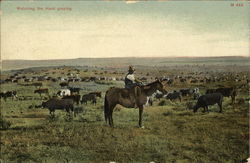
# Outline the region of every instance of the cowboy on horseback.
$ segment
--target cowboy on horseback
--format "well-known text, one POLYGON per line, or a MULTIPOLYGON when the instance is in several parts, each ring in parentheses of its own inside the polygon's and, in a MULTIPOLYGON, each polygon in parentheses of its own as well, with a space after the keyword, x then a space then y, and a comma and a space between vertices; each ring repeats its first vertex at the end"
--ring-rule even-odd
POLYGON ((133 66, 129 66, 128 72, 125 78, 125 88, 129 89, 134 87, 137 86, 141 86, 142 84, 142 82, 140 80, 136 79, 134 75, 135 69, 134 70, 133 66))
POLYGON ((128 89, 133 89, 134 95, 134 97, 130 97, 130 100, 134 103, 134 107, 137 108, 137 106, 138 108, 136 99, 139 95, 140 97, 140 86, 142 86, 142 82, 140 80, 136 79, 134 75, 135 69, 134 70, 133 66, 129 66, 128 72, 125 78, 125 88, 128 89))

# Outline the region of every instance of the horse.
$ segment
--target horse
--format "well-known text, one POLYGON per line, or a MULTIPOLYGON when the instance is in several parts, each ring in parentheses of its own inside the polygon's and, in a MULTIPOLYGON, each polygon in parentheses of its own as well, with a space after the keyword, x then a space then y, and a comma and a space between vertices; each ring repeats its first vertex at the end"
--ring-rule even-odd
POLYGON ((139 127, 143 128, 142 123, 142 117, 144 106, 147 102, 148 96, 150 96, 158 90, 164 92, 165 92, 164 86, 162 82, 159 80, 157 80, 153 82, 146 85, 140 86, 136 86, 130 89, 124 88, 111 87, 110 89, 106 91, 104 103, 104 115, 106 123, 109 123, 110 127, 113 127, 113 119, 112 114, 114 109, 117 104, 119 104, 127 108, 139 108, 139 127))

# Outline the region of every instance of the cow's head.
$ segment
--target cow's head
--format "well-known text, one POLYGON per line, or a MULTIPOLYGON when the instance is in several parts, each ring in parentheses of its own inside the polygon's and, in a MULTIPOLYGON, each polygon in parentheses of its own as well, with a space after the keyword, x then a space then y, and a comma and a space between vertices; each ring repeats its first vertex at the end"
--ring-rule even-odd
POLYGON ((46 102, 41 102, 43 103, 39 106, 42 108, 46 108, 46 102))
POLYGON ((197 112, 198 108, 198 106, 196 105, 193 106, 193 111, 194 113, 197 112))

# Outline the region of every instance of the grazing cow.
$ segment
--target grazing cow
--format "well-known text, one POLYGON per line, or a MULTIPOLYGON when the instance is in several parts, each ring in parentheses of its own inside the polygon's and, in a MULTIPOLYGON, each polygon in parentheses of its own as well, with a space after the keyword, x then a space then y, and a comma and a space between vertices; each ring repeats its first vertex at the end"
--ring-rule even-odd
POLYGON ((190 89, 180 89, 181 95, 184 96, 188 96, 192 94, 192 90, 190 89))
POLYGON ((206 94, 216 93, 216 89, 207 89, 206 92, 206 94))
POLYGON ((235 88, 231 87, 227 88, 223 88, 211 89, 207 89, 206 94, 213 93, 220 93, 225 97, 231 97, 232 101, 233 104, 235 102, 236 92, 235 88))
POLYGON ((54 115, 55 114, 55 110, 58 109, 63 110, 65 109, 69 114, 71 110, 73 113, 74 109, 73 100, 71 99, 59 99, 53 98, 45 102, 43 102, 41 106, 44 108, 48 108, 50 112, 51 115, 54 115))
POLYGON ((38 93, 41 97, 41 94, 48 94, 49 92, 48 88, 40 88, 42 89, 38 89, 34 91, 34 93, 38 93))
POLYGON ((72 99, 78 106, 80 101, 81 96, 77 94, 75 95, 71 95, 62 97, 62 99, 72 99))
POLYGON ((70 96, 71 95, 71 91, 68 89, 61 89, 61 90, 57 92, 57 95, 62 97, 65 96, 70 96))
POLYGON ((55 78, 51 78, 52 83, 53 82, 57 82, 58 80, 55 78))
POLYGON ((164 97, 164 95, 168 94, 167 93, 167 91, 163 93, 163 92, 158 91, 152 95, 154 96, 154 97, 159 100, 164 97))
POLYGON ((206 110, 208 113, 208 107, 209 105, 213 105, 217 103, 218 104, 220 108, 220 112, 222 112, 222 107, 223 95, 220 93, 213 93, 209 94, 203 95, 199 97, 197 102, 195 106, 193 107, 193 111, 195 112, 201 107, 205 108, 204 109, 204 113, 206 110))
POLYGON ((179 80, 181 81, 180 82, 184 83, 184 82, 188 81, 187 80, 183 78, 179 80))
POLYGON ((193 99, 196 100, 200 97, 199 88, 194 88, 192 94, 193 92, 193 99))
POLYGON ((96 81, 98 79, 95 77, 90 77, 89 80, 92 81, 96 81))
POLYGON ((200 96, 200 94, 195 92, 194 91, 193 98, 195 100, 197 100, 200 96))
POLYGON ((101 92, 91 92, 88 94, 92 94, 96 95, 96 96, 101 98, 101 92))
POLYGON ((62 87, 64 87, 69 86, 69 82, 61 82, 59 85, 62 87))
POLYGON ((220 93, 225 97, 231 97, 232 101, 233 104, 235 102, 236 92, 235 88, 231 87, 229 88, 220 88, 216 89, 216 92, 220 93))
POLYGON ((79 95, 79 93, 81 89, 82 88, 76 88, 70 87, 69 89, 71 93, 78 93, 79 95))
POLYGON ((6 101, 7 98, 10 97, 12 98, 12 100, 17 97, 17 92, 15 91, 8 91, 6 92, 1 92, 0 94, 0 98, 2 98, 6 101))
POLYGON ((179 99, 181 103, 181 93, 179 92, 174 92, 172 93, 168 93, 165 97, 165 98, 170 100, 171 101, 176 100, 174 99, 179 99))
POLYGON ((92 104, 96 104, 96 95, 94 94, 86 94, 82 96, 82 99, 81 104, 85 103, 86 105, 87 103, 87 101, 92 101, 92 104))
POLYGON ((6 79, 5 80, 6 83, 11 82, 12 82, 12 79, 8 79, 10 78, 6 79))

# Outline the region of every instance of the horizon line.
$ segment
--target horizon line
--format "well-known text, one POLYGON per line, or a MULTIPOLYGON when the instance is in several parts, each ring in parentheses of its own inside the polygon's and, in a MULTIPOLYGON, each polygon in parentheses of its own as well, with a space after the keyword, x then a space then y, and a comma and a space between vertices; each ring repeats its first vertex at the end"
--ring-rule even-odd
POLYGON ((15 60, 24 61, 39 61, 56 60, 67 60, 84 59, 109 59, 126 58, 126 59, 133 58, 221 58, 223 57, 228 58, 232 57, 230 58, 240 57, 245 58, 249 58, 250 56, 242 56, 238 55, 240 56, 179 56, 173 57, 175 56, 158 57, 151 57, 153 56, 147 57, 88 57, 72 58, 67 58, 51 59, 2 59, 1 62, 4 61, 17 61, 15 60))

